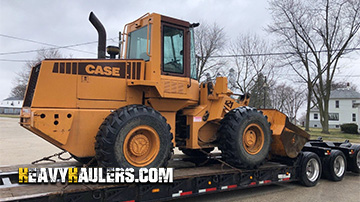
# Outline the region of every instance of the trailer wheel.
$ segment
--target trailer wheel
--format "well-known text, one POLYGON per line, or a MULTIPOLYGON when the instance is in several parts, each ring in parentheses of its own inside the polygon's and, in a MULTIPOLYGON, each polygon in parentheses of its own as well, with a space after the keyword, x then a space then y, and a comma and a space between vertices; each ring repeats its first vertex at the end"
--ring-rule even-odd
POLYGON ((355 150, 354 148, 354 153, 353 157, 348 159, 348 166, 349 170, 355 173, 360 173, 360 145, 356 145, 355 150))
POLYGON ((110 114, 104 121, 101 126, 96 137, 96 142, 95 146, 96 156, 99 165, 105 167, 120 167, 127 168, 132 167, 136 170, 142 167, 165 167, 170 159, 173 150, 172 137, 169 124, 167 124, 166 120, 160 113, 149 107, 141 105, 130 105, 119 109, 110 114))
POLYGON ((300 171, 299 175, 300 181, 304 186, 310 187, 315 186, 318 182, 321 176, 322 167, 320 159, 318 155, 312 152, 303 152, 302 158, 299 172, 300 171))
POLYGON ((270 148, 272 131, 270 129, 270 124, 267 120, 267 118, 261 111, 257 111, 255 108, 245 107, 239 107, 227 113, 221 122, 221 125, 218 132, 220 139, 219 149, 222 151, 222 155, 225 161, 236 167, 254 168, 259 166, 265 159, 268 156, 270 148))
POLYGON ((324 158, 323 165, 323 173, 326 178, 333 181, 341 181, 345 175, 346 167, 346 158, 344 154, 339 150, 332 150, 330 156, 326 156, 328 157, 324 158))

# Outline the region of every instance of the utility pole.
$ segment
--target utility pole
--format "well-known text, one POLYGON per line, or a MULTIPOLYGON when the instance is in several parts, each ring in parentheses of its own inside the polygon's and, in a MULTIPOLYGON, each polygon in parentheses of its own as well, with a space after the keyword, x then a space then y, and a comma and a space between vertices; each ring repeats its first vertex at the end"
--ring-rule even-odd
POLYGON ((264 91, 264 97, 263 101, 264 105, 264 110, 266 107, 266 97, 267 83, 266 79, 267 81, 267 79, 265 75, 263 87, 264 91))

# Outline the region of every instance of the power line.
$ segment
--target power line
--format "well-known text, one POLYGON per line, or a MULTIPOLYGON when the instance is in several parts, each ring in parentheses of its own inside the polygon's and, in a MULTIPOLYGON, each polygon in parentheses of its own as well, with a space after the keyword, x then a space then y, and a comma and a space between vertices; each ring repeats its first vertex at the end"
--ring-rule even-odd
POLYGON ((21 60, 7 59, 0 59, 0 61, 11 62, 31 62, 35 60, 21 60))
MULTIPOLYGON (((287 55, 291 55, 300 53, 305 54, 305 53, 309 53, 311 52, 307 52, 303 51, 304 52, 284 52, 266 53, 262 53, 246 54, 242 54, 224 55, 220 55, 210 56, 210 58, 218 58, 243 57, 261 56, 274 56, 287 55)), ((346 48, 348 49, 343 49, 343 51, 359 51, 360 49, 360 48, 346 48)), ((326 50, 319 50, 314 52, 318 53, 323 53, 328 51, 326 50)), ((342 49, 334 49, 330 51, 339 51, 342 49)))
MULTIPOLYGON (((336 74, 338 75, 334 75, 334 77, 360 77, 360 75, 342 75, 336 74)), ((298 76, 298 74, 291 73, 287 74, 283 73, 284 74, 281 73, 276 75, 292 76, 298 76)))
MULTIPOLYGON (((52 48, 47 48, 42 50, 50 50, 57 49, 66 48, 79 46, 84 45, 95 43, 98 41, 93 41, 95 42, 89 42, 78 44, 69 45, 65 46, 60 46, 52 48)), ((0 53, 0 55, 5 55, 20 54, 25 53, 36 52, 40 50, 38 49, 34 49, 32 50, 20 51, 10 52, 4 53, 0 53)))
MULTIPOLYGON (((81 50, 75 49, 70 48, 73 47, 85 45, 96 43, 99 41, 96 41, 82 43, 69 45, 63 46, 59 46, 51 44, 40 42, 35 41, 26 39, 23 39, 6 35, 0 34, 0 36, 6 36, 10 38, 10 37, 16 39, 32 42, 41 44, 55 47, 53 48, 46 48, 42 50, 49 50, 65 48, 67 49, 74 50, 86 53, 93 54, 97 54, 95 53, 81 50)), ((20 54, 25 53, 36 52, 40 50, 38 49, 32 49, 34 50, 19 51, 3 53, 0 53, 0 55, 5 55, 20 54)), ((118 37, 114 37, 106 40, 112 40, 118 37)))
MULTIPOLYGON (((21 38, 7 35, 3 34, 0 34, 0 36, 13 39, 24 41, 30 42, 38 44, 50 46, 58 48, 59 48, 61 47, 53 44, 52 44, 41 42, 33 40, 21 38)), ((80 49, 67 48, 67 49, 80 52, 91 54, 95 54, 97 53, 87 51, 79 50, 80 49)))
MULTIPOLYGON (((221 55, 209 56, 212 58, 221 58, 238 57, 242 57, 261 56, 274 56, 283 55, 298 54, 295 52, 277 52, 273 53, 260 53, 248 54, 244 54, 236 55, 238 54, 232 55, 221 55)), ((35 49, 37 50, 18 51, 16 52, 0 53, 0 55, 6 55, 17 54, 33 52, 36 52, 40 49, 35 49)), ((97 43, 97 41, 92 41, 94 42, 89 42, 76 44, 64 46, 58 46, 57 48, 62 48, 66 48, 78 46, 91 44, 93 43, 97 43)), ((20 62, 26 61, 24 60, 20 60, 4 59, 0 59, 0 61, 20 62)), ((360 48, 349 48, 347 49, 342 50, 344 51, 359 51, 360 49, 360 48)), ((314 51, 319 53, 323 52, 326 52, 326 50, 322 50, 318 51, 314 51)), ((56 48, 50 48, 46 49, 42 49, 44 50, 47 50, 56 49, 56 48)), ((114 37, 106 40, 112 40, 118 37, 114 37)), ((331 51, 340 51, 337 49, 335 49, 331 51)), ((350 76, 353 77, 359 77, 357 76, 350 76)), ((300 52, 303 53, 307 53, 305 52, 300 52)), ((2 35, 1 33, 0 36, 2 35)), ((41 43, 43 42, 38 42, 41 43)))

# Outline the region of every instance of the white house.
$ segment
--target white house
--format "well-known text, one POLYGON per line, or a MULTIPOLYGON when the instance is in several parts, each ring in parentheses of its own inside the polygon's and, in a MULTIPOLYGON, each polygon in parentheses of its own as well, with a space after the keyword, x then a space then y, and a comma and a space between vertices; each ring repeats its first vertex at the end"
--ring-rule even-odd
POLYGON ((8 97, 10 98, 4 99, 4 100, 0 102, 0 114, 20 114, 21 109, 23 104, 23 100, 20 98, 12 97, 8 97))
MULTIPOLYGON (((355 123, 360 127, 360 93, 357 92, 348 88, 340 89, 331 91, 329 103, 329 128, 339 128, 341 124, 348 123, 355 123)), ((320 120, 320 114, 318 109, 312 109, 310 112, 310 127, 321 127, 320 120)))

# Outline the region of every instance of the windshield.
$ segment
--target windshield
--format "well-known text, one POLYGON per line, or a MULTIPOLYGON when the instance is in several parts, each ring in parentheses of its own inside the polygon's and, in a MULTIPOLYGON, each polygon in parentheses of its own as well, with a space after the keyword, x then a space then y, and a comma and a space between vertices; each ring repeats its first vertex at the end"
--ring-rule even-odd
POLYGON ((184 39, 184 31, 181 29, 175 28, 173 27, 163 26, 163 56, 164 72, 178 73, 182 74, 184 72, 183 61, 184 39))
POLYGON ((148 52, 150 55, 150 46, 151 30, 151 26, 150 24, 149 30, 149 34, 147 37, 148 26, 145 26, 139 29, 128 34, 128 35, 127 58, 132 59, 142 59, 148 62, 150 58, 146 52, 147 52, 147 43, 148 45, 148 52))

